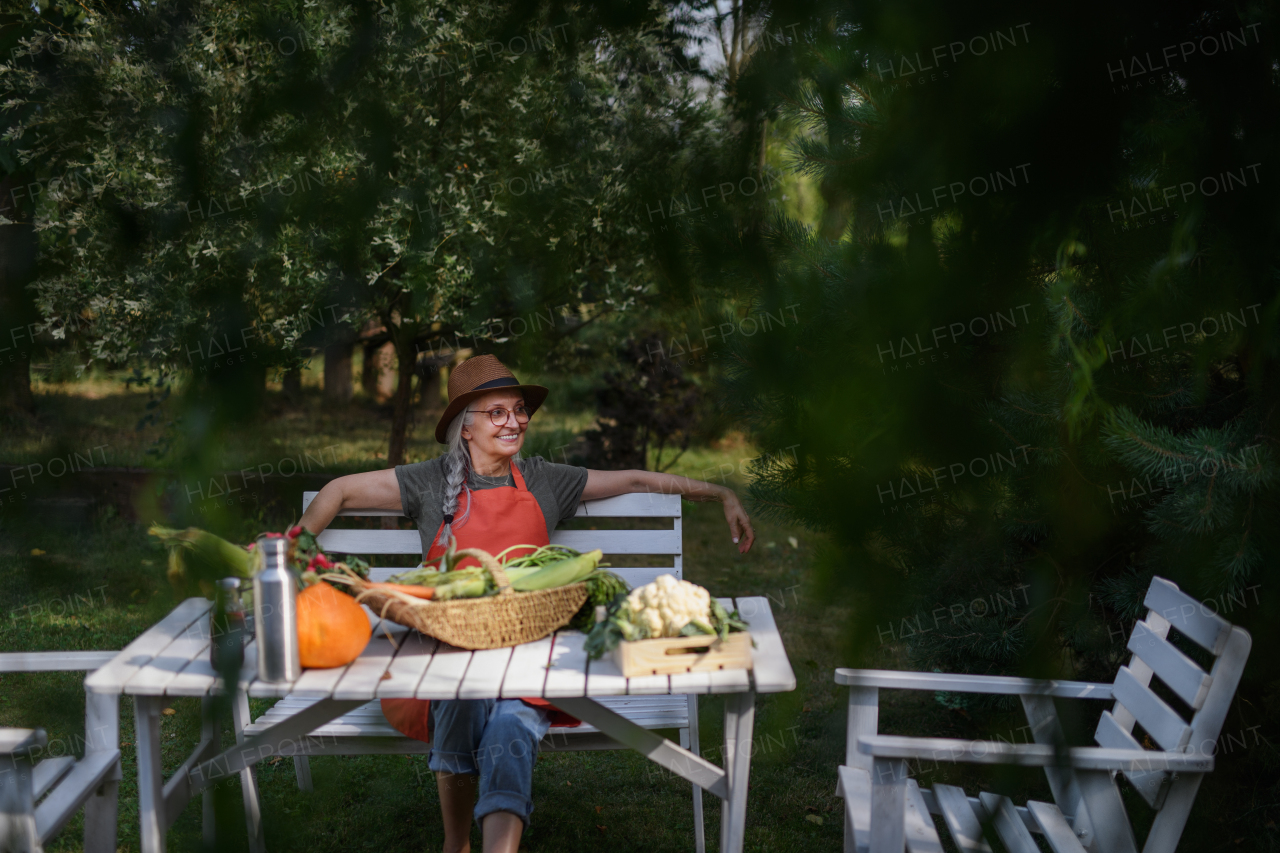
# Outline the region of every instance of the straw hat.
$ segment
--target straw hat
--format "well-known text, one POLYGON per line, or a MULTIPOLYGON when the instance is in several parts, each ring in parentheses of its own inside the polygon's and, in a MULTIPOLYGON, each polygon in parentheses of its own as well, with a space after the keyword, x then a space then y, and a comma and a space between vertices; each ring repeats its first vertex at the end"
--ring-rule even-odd
POLYGON ((447 443, 446 432, 451 421, 469 402, 494 390, 509 390, 522 393, 527 407, 531 414, 539 408, 549 393, 549 389, 543 386, 519 383, 510 370, 493 355, 481 355, 466 360, 450 372, 448 383, 448 404, 437 425, 435 433, 438 443, 447 443))

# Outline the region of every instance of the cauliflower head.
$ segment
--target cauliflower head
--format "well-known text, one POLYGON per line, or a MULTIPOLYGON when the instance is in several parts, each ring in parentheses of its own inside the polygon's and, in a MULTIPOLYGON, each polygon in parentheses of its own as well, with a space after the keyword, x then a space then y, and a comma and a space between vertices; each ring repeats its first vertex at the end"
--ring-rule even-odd
POLYGON ((664 574, 651 583, 633 590, 628 596, 627 601, 633 624, 647 628, 649 638, 680 636, 682 629, 693 620, 707 626, 711 621, 711 599, 707 590, 688 581, 678 580, 671 574, 664 574))

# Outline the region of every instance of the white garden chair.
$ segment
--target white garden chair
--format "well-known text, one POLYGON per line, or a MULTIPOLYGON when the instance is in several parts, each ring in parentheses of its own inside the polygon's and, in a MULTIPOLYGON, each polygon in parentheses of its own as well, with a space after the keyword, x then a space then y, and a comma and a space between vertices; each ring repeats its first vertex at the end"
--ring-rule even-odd
MULTIPOLYGON (((117 789, 122 776, 118 740, 118 708, 113 705, 117 698, 87 694, 84 758, 54 752, 65 753, 78 744, 55 743, 52 748, 43 729, 0 728, 0 850, 22 853, 38 853, 82 806, 86 809, 83 849, 87 851, 116 851, 117 789)), ((113 651, 66 651, 0 653, 0 673, 95 670, 118 654, 113 651)))
MULTIPOLYGON (((666 572, 682 578, 682 509, 679 495, 639 493, 580 503, 576 516, 605 519, 635 518, 672 520, 672 530, 556 530, 550 540, 583 552, 599 548, 607 555, 671 555, 674 567, 613 568, 632 588, 646 584, 666 572)), ((429 744, 405 737, 389 725, 375 700, 313 731, 308 743, 309 755, 426 754, 429 744)), ((647 729, 678 729, 680 746, 700 753, 696 695, 642 695, 596 698, 599 703, 647 729)), ((317 541, 329 553, 367 555, 413 555, 416 564, 421 556, 421 539, 418 530, 330 529, 322 532, 317 541)), ((540 746, 541 751, 554 752, 627 748, 585 723, 575 728, 552 728, 540 746)), ((236 707, 237 741, 256 733, 314 703, 314 699, 287 697, 248 724, 248 705, 241 696, 236 707)), ((696 853, 705 853, 702 789, 693 785, 693 803, 696 853)), ((299 789, 312 790, 308 757, 299 754, 293 757, 299 789)), ((258 825, 259 802, 246 791, 246 808, 251 827, 258 825)), ((339 514, 343 516, 399 516, 395 511, 352 509, 339 514)), ((370 573, 371 580, 381 581, 405 568, 373 568, 370 573)), ((305 492, 303 510, 307 507, 317 492, 305 492)), ((251 846, 261 850, 261 840, 251 837, 251 846)))
POLYGON ((1250 651, 1251 637, 1166 580, 1156 577, 1143 603, 1150 610, 1129 636, 1130 664, 1121 667, 1113 684, 1043 681, 1011 677, 837 669, 835 682, 849 686, 846 763, 840 767, 837 794, 845 799, 845 851, 882 853, 939 853, 943 850, 930 815, 941 815, 957 849, 965 853, 991 853, 982 826, 991 827, 1010 853, 1038 853, 1034 834, 1042 835, 1054 853, 1136 853, 1137 845, 1115 776, 1121 773, 1156 813, 1143 852, 1174 853, 1203 776, 1212 769, 1215 747, 1250 651), (881 688, 1019 695, 1035 740, 1034 744, 878 735, 878 692, 881 688), (927 791, 908 776, 908 760, 1044 766, 1054 803, 1033 802, 1017 807, 1007 796, 985 793, 970 798, 958 787, 940 784, 927 791), (1095 736, 1098 747, 1065 747, 1053 698, 1115 700, 1112 710, 1103 711, 1095 736), (1212 654, 1213 662, 1207 673, 1167 639, 1171 628, 1212 654), (1153 675, 1193 711, 1189 722, 1150 687, 1153 675), (1135 722, 1159 749, 1146 749, 1134 735, 1135 722))

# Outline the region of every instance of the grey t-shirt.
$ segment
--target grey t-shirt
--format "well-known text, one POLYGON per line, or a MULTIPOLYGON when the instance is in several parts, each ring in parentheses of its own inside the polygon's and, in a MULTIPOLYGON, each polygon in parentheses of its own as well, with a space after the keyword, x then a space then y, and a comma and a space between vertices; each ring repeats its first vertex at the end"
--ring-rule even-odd
MULTIPOLYGON (((525 481, 526 486, 536 499, 546 522, 548 537, 560 521, 573 517, 581 500, 587 477, 587 468, 548 462, 539 456, 514 461, 525 481)), ((404 515, 417 521, 424 558, 443 522, 443 499, 445 480, 443 456, 435 459, 395 467, 404 515)), ((472 471, 469 476, 469 486, 473 491, 515 485, 513 476, 509 474, 505 481, 489 481, 472 471)))

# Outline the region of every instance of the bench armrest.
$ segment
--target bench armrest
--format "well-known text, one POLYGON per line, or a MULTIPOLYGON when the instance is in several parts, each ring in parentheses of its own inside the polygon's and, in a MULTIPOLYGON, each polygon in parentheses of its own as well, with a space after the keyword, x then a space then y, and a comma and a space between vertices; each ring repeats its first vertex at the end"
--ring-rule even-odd
POLYGON ((120 653, 116 651, 51 651, 49 652, 20 652, 0 653, 0 673, 63 671, 93 671, 104 665, 120 653))
POLYGON ((936 761, 988 764, 1009 764, 1023 766, 1057 766, 1066 765, 1083 770, 1116 770, 1128 773, 1165 771, 1201 773, 1212 771, 1214 764, 1213 756, 1197 753, 1184 753, 1091 747, 1072 747, 1059 752, 1053 745, 1032 743, 1026 744, 941 738, 925 738, 873 735, 858 737, 858 751, 875 758, 898 759, 926 759, 936 761))
POLYGON ((1108 700, 1112 698, 1112 685, 1106 684, 1070 681, 1041 680, 1004 676, 954 674, 838 668, 835 672, 835 683, 849 686, 1015 695, 1040 695, 1064 698, 1079 698, 1108 700))
POLYGON ((44 729, 0 728, 0 756, 11 756, 15 755, 30 758, 33 752, 37 752, 47 745, 47 736, 44 729))

